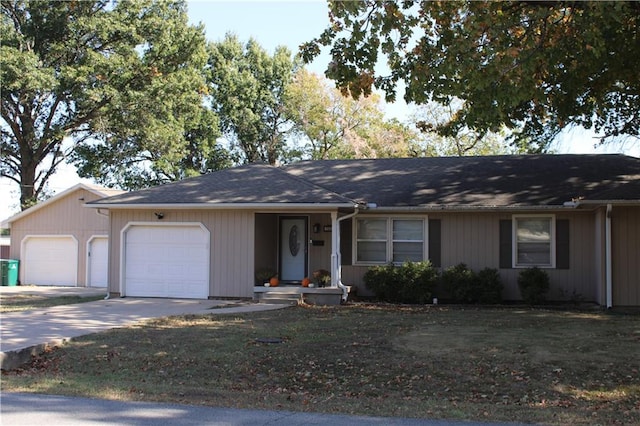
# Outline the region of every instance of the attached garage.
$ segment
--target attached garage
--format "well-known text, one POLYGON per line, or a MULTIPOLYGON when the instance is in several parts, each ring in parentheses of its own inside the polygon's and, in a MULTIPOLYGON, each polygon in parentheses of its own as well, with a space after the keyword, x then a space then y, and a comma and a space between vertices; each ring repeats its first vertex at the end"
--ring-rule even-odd
POLYGON ((20 267, 24 271, 23 284, 30 285, 77 286, 78 258, 78 241, 72 236, 58 235, 60 236, 26 236, 22 242, 22 259, 20 267))
POLYGON ((123 232, 122 244, 124 249, 122 276, 122 295, 133 297, 153 297, 206 299, 209 295, 210 233, 202 224, 182 224, 130 224, 123 232))

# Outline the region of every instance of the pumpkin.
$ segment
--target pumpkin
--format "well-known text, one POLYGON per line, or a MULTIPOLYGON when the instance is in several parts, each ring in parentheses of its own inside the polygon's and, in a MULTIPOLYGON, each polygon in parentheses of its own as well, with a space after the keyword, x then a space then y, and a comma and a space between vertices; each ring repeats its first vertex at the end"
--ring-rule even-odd
POLYGON ((306 277, 302 279, 301 283, 302 287, 308 287, 310 283, 310 279, 307 277, 306 277))
POLYGON ((277 287, 279 283, 279 282, 278 278, 274 276, 270 279, 269 283, 271 287, 277 287))

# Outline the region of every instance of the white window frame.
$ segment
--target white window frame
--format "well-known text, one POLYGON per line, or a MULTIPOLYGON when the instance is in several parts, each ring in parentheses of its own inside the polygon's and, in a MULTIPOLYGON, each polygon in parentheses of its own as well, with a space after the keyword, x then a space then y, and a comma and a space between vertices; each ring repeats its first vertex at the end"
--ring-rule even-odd
POLYGON ((536 267, 544 269, 555 269, 556 265, 556 218, 554 214, 520 214, 512 216, 512 264, 513 268, 529 268, 536 267), (550 259, 550 263, 546 264, 525 263, 518 263, 518 219, 530 219, 528 220, 542 219, 550 221, 550 247, 549 251, 550 259))
MULTIPOLYGON (((423 224, 423 235, 422 244, 423 248, 421 261, 428 259, 428 216, 367 216, 361 215, 355 217, 352 229, 352 264, 365 266, 374 265, 380 265, 392 263, 399 264, 403 262, 393 262, 393 247, 394 243, 393 234, 393 222, 397 220, 420 220, 423 224), (381 220, 386 220, 386 257, 385 261, 362 261, 358 260, 358 221, 368 219, 381 220)), ((408 240, 396 240, 400 243, 410 241, 408 240)), ((418 242, 418 240, 412 240, 409 242, 418 242)), ((375 240, 366 240, 370 242, 375 240)))

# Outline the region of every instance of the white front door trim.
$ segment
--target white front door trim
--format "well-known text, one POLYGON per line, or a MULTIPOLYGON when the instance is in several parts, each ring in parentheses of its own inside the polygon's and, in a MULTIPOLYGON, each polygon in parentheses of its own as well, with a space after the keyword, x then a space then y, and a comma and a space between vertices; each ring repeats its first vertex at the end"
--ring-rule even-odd
POLYGON ((292 216, 294 215, 282 215, 279 217, 278 236, 279 275, 280 280, 286 282, 299 281, 308 275, 308 231, 309 217, 306 215, 292 216))

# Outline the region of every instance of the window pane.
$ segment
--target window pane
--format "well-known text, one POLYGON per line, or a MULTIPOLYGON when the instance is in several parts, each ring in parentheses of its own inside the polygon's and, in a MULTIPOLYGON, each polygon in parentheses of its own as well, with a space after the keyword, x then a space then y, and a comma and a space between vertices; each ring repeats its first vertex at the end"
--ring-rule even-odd
POLYGON ((423 241, 423 220, 393 220, 393 240, 406 240, 423 241))
POLYGON ((551 233, 551 220, 547 217, 542 219, 518 219, 517 222, 518 229, 517 230, 517 238, 518 242, 549 242, 551 233))
POLYGON ((384 219, 358 219, 357 239, 376 240, 387 240, 387 221, 384 219))
POLYGON ((521 265, 551 265, 550 250, 550 243, 518 243, 517 248, 518 252, 517 263, 521 265))
POLYGON ((357 244, 357 261, 368 262, 386 262, 386 242, 375 242, 359 241, 357 244))
POLYGON ((418 262, 423 260, 423 242, 394 242, 393 247, 393 262, 402 263, 402 262, 411 261, 418 262))
POLYGON ((544 266, 552 264, 551 253, 551 226, 552 218, 548 217, 542 217, 538 218, 517 218, 516 221, 517 228, 516 233, 516 261, 517 265, 525 265, 534 266, 539 265, 544 266))

